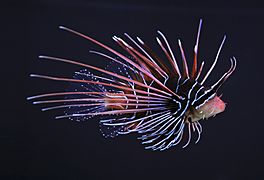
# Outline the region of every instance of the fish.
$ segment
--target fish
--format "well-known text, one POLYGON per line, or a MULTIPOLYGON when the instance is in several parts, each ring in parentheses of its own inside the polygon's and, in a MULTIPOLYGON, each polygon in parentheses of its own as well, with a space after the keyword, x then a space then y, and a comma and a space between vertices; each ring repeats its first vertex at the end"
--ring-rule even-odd
POLYGON ((55 119, 68 119, 77 121, 98 120, 102 134, 105 138, 134 133, 137 134, 139 139, 146 149, 163 151, 175 146, 180 146, 185 149, 193 139, 195 144, 199 142, 203 130, 201 121, 215 116, 225 110, 226 104, 219 95, 218 90, 233 73, 236 69, 237 61, 234 56, 230 58, 230 68, 213 84, 209 86, 204 85, 217 63, 222 48, 226 39, 225 34, 219 47, 214 60, 208 71, 201 77, 205 63, 202 61, 198 68, 198 56, 199 42, 202 24, 202 19, 200 19, 193 54, 192 68, 189 67, 181 40, 177 39, 182 63, 182 68, 179 67, 178 62, 166 37, 161 31, 157 31, 158 35, 156 39, 161 51, 161 55, 156 52, 139 37, 134 38, 124 32, 125 39, 114 35, 112 38, 122 50, 122 52, 115 50, 109 46, 98 41, 96 39, 64 26, 58 28, 83 38, 97 45, 108 53, 92 50, 89 52, 102 57, 110 64, 103 68, 91 65, 77 60, 45 55, 40 55, 39 59, 60 62, 81 67, 79 71, 74 72, 73 77, 63 77, 35 74, 30 74, 30 77, 66 82, 70 84, 68 89, 64 91, 52 92, 31 96, 26 99, 42 106, 42 111, 57 110, 63 110, 63 114, 55 116, 55 119))

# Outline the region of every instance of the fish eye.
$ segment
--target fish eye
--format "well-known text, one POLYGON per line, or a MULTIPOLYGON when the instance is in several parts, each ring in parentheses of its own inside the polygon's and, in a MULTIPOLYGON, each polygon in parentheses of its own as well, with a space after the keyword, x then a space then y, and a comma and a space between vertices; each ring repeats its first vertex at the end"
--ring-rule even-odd
POLYGON ((188 123, 189 121, 191 124, 192 118, 190 117, 188 117, 187 121, 188 119, 188 123))

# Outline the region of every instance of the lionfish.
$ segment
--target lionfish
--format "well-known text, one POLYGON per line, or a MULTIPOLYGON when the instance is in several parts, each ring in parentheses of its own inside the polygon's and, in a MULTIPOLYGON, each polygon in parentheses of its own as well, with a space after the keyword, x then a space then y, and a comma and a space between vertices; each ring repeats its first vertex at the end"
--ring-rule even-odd
POLYGON ((218 90, 234 71, 236 67, 236 61, 235 57, 230 58, 231 66, 229 70, 223 74, 221 78, 214 84, 208 87, 204 86, 204 83, 211 73, 217 62, 221 50, 226 38, 224 37, 216 54, 215 60, 203 78, 200 77, 202 71, 204 66, 204 60, 198 69, 197 65, 198 49, 202 21, 200 19, 196 41, 194 48, 194 55, 191 72, 189 69, 183 47, 180 39, 178 42, 182 60, 182 68, 180 69, 174 54, 167 39, 161 31, 157 31, 159 37, 155 37, 166 58, 167 63, 150 48, 143 40, 138 37, 134 39, 126 33, 123 34, 130 42, 126 41, 116 36, 112 36, 113 40, 128 54, 123 54, 96 40, 88 36, 60 25, 60 29, 65 30, 88 40, 98 45, 109 52, 113 54, 112 56, 98 51, 89 51, 103 57, 111 63, 106 67, 102 68, 83 63, 73 60, 56 57, 42 55, 38 57, 42 59, 62 62, 79 66, 83 69, 75 73, 73 78, 60 77, 32 74, 29 76, 33 77, 58 81, 70 82, 72 88, 62 92, 55 92, 38 95, 26 98, 29 100, 36 100, 32 104, 53 104, 42 109, 43 111, 59 109, 64 109, 64 114, 56 117, 56 119, 66 118, 79 121, 99 117, 100 121, 100 129, 105 137, 114 137, 122 134, 139 133, 139 138, 145 146, 145 149, 157 150, 161 151, 182 143, 182 148, 186 147, 193 138, 196 144, 200 139, 202 128, 200 120, 209 118, 225 110, 225 104, 217 94, 218 90), (48 99, 38 100, 42 98, 50 98, 48 99))

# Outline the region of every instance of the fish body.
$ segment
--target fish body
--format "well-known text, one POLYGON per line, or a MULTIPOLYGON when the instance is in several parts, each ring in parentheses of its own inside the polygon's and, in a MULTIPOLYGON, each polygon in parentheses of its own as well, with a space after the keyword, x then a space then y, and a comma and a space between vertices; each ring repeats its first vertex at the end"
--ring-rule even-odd
POLYGON ((98 45, 113 55, 111 55, 96 51, 89 51, 92 53, 103 57, 111 63, 104 69, 74 60, 49 56, 38 56, 42 59, 62 62, 79 66, 83 69, 75 73, 73 78, 60 77, 32 74, 31 77, 68 82, 72 84, 72 88, 64 92, 55 92, 33 96, 28 98, 28 100, 34 100, 34 104, 50 105, 41 109, 44 111, 58 109, 64 109, 64 114, 56 117, 58 119, 65 118, 80 121, 99 117, 101 130, 105 137, 114 137, 121 134, 138 133, 146 149, 157 150, 164 150, 179 144, 184 148, 188 146, 193 136, 196 136, 196 144, 199 140, 202 132, 201 120, 210 118, 224 111, 226 106, 218 94, 218 90, 234 71, 236 67, 236 61, 235 57, 230 58, 231 66, 229 70, 216 82, 207 88, 204 83, 211 73, 217 63, 221 50, 226 38, 225 35, 216 54, 215 60, 208 71, 202 79, 201 74, 203 70, 204 62, 203 61, 198 69, 198 49, 202 20, 200 20, 194 52, 194 57, 191 69, 189 68, 181 41, 178 40, 183 67, 179 68, 176 58, 164 34, 158 31, 157 41, 168 63, 164 63, 164 59, 160 58, 143 40, 138 37, 134 39, 126 33, 125 34, 128 41, 116 36, 112 38, 124 51, 128 56, 123 54, 92 38, 76 31, 62 26, 60 28, 67 31, 82 37, 98 45), (47 100, 44 98, 53 98, 47 100))

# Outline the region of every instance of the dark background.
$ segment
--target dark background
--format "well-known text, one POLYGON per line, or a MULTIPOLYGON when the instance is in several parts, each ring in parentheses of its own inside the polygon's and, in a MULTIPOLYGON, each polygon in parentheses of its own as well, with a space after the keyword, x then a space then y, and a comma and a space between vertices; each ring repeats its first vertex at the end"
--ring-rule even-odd
POLYGON ((263 166, 264 159, 263 110, 263 73, 264 7, 258 2, 214 1, 183 1, 179 2, 173 1, 109 1, 105 0, 95 1, 78 0, 74 1, 51 0, 10 2, 1 5, 1 42, 1 112, 0 141, 1 163, 0 174, 1 179, 182 179, 199 179, 222 180, 245 179, 264 179, 263 166), (192 144, 185 149, 178 147, 162 152, 154 152, 145 150, 135 135, 124 136, 113 139, 104 139, 99 131, 98 122, 92 120, 80 123, 64 120, 54 120, 55 112, 41 113, 40 108, 26 101, 26 97, 41 93, 65 89, 68 84, 36 79, 32 79, 28 77, 30 73, 35 73, 66 76, 70 77, 79 68, 65 64, 38 60, 37 55, 44 54, 71 58, 102 67, 106 64, 105 60, 96 56, 89 54, 88 50, 94 49, 101 50, 98 46, 76 36, 58 29, 58 25, 63 25, 76 29, 118 49, 116 45, 110 38, 114 35, 123 36, 124 31, 134 36, 138 35, 161 53, 155 40, 156 30, 162 30, 167 36, 178 58, 179 53, 176 39, 180 37, 186 50, 187 57, 190 61, 195 40, 198 24, 200 17, 204 20, 201 36, 199 57, 200 61, 205 59, 205 67, 208 68, 212 62, 224 34, 228 37, 217 65, 211 76, 206 83, 210 84, 217 80, 229 67, 229 57, 234 56, 238 59, 238 66, 233 76, 229 79, 221 90, 223 94, 223 100, 228 104, 225 112, 207 121, 202 122, 204 130, 200 143, 196 145, 192 144))

